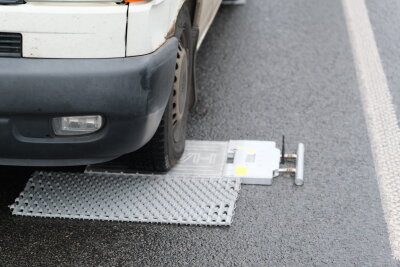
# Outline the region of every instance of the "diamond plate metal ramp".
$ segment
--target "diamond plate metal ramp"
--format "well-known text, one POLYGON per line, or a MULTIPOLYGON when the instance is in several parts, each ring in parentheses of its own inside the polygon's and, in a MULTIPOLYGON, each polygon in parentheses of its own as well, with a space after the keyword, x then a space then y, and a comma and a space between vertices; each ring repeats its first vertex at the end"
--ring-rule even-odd
POLYGON ((84 173, 36 172, 29 180, 24 190, 11 207, 13 215, 121 221, 211 225, 230 225, 234 214, 235 204, 241 184, 272 185, 273 179, 281 173, 290 173, 295 179, 295 185, 303 185, 304 155, 304 145, 299 143, 297 154, 284 154, 284 144, 282 151, 276 148, 276 143, 269 141, 233 140, 228 142, 208 141, 187 141, 185 152, 178 164, 165 175, 147 174, 139 174, 118 162, 110 162, 105 164, 89 166, 84 173), (296 168, 280 168, 280 163, 286 160, 296 164, 296 168))
POLYGON ((10 207, 13 215, 101 220, 160 223, 198 225, 231 225, 234 213, 235 205, 240 188, 240 178, 182 178, 165 175, 118 174, 88 173, 36 172, 29 180, 24 190, 10 207))

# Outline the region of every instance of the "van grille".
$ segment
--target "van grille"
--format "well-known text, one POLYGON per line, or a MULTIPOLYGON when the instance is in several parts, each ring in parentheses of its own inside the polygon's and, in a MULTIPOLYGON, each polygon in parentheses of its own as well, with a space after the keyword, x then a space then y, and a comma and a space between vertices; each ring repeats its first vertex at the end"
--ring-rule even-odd
POLYGON ((22 57, 22 35, 19 33, 1 33, 0 31, 0 57, 22 57))
POLYGON ((0 0, 0 4, 3 5, 7 5, 20 4, 24 4, 24 0, 0 0))

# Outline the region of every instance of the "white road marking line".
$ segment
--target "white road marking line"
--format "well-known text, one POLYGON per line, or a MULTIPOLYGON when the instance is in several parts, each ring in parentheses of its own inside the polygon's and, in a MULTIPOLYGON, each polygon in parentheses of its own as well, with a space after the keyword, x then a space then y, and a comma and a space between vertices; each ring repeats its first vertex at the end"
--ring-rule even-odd
POLYGON ((400 259, 400 131, 391 95, 388 86, 387 79, 385 75, 372 28, 369 18, 368 11, 364 0, 342 0, 345 14, 357 72, 363 105, 365 115, 375 164, 382 202, 388 228, 389 236, 393 254, 396 259, 400 259))

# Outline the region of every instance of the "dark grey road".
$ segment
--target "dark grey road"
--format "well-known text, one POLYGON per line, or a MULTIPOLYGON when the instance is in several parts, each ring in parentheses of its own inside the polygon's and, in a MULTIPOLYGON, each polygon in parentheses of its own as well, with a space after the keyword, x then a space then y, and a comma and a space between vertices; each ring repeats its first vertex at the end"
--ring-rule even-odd
MULTIPOLYGON (((290 178, 280 178, 270 187, 244 186, 238 201, 233 225, 228 228, 175 226, 12 217, 7 207, 22 189, 29 175, 29 169, 0 168, 0 266, 44 266, 48 265, 103 266, 127 265, 148 266, 311 266, 329 265, 334 266, 394 266, 398 263, 392 259, 369 143, 342 6, 339 0, 250 0, 246 7, 223 7, 202 47, 198 57, 198 81, 201 88, 199 110, 190 121, 190 139, 216 140, 245 139, 279 140, 284 133, 292 150, 299 141, 306 143, 306 183, 304 187, 295 187, 290 178)), ((367 4, 374 9, 371 19, 374 24, 380 50, 392 49, 399 54, 399 50, 385 43, 395 41, 395 37, 382 36, 378 32, 385 31, 398 36, 399 22, 387 5, 400 6, 395 0, 371 1, 367 4), (392 15, 391 19, 397 23, 393 29, 387 29, 378 10, 385 10, 392 15)), ((398 60, 383 56, 385 68, 395 76, 398 60)), ((388 78, 394 86, 400 83, 398 78, 388 78)))

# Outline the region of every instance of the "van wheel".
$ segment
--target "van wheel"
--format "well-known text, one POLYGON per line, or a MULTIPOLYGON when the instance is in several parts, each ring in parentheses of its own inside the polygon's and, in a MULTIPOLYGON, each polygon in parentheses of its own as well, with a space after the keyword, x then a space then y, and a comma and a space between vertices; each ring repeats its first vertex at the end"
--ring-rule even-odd
POLYGON ((190 11, 188 5, 184 4, 181 9, 177 21, 174 36, 179 40, 179 44, 177 52, 174 82, 169 99, 168 103, 159 126, 153 138, 142 148, 136 152, 132 153, 132 159, 131 164, 141 171, 165 172, 172 168, 178 161, 181 157, 185 148, 187 121, 192 90, 193 68, 193 48, 191 36, 191 20, 190 11))

